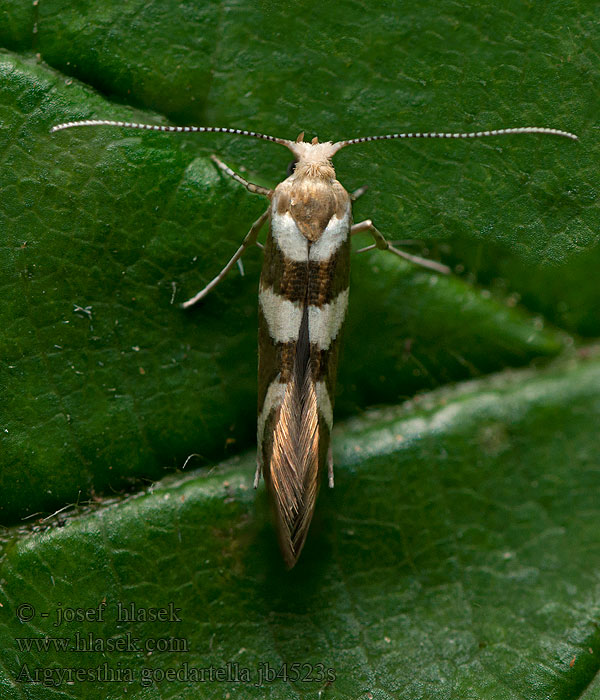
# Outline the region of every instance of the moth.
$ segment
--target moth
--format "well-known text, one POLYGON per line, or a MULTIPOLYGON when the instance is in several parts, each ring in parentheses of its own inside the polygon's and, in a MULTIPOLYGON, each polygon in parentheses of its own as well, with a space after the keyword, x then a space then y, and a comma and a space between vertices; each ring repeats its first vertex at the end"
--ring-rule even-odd
POLYGON ((261 227, 270 222, 259 286, 259 330, 257 464, 254 485, 256 489, 262 472, 275 515, 282 554, 288 568, 295 566, 307 537, 323 473, 327 471, 329 487, 334 485, 333 464, 330 443, 340 338, 348 306, 351 236, 363 232, 371 233, 374 243, 361 251, 378 248, 440 273, 449 273, 447 266, 405 252, 390 243, 369 219, 353 224, 352 203, 366 188, 350 194, 337 180, 331 158, 344 147, 371 141, 416 138, 447 138, 462 139, 515 134, 550 134, 577 140, 575 135, 562 130, 540 127, 524 127, 465 133, 400 133, 356 138, 335 142, 304 141, 304 133, 294 141, 240 129, 213 127, 151 125, 99 119, 63 123, 53 127, 52 132, 79 126, 112 126, 166 132, 225 133, 270 141, 287 147, 295 158, 287 178, 271 190, 247 181, 215 156, 211 158, 222 171, 249 190, 270 200, 266 211, 255 221, 237 251, 223 269, 207 286, 182 305, 186 309, 203 299, 239 262, 249 246, 256 244, 261 227))

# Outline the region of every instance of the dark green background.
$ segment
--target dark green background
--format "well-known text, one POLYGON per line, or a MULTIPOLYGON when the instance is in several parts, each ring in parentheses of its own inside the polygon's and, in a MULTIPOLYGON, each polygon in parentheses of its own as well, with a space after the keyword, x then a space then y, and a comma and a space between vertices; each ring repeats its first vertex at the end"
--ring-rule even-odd
POLYGON ((255 697, 410 698, 598 698, 594 682, 599 656, 598 422, 600 415, 600 368, 594 340, 600 335, 597 152, 598 19, 593 3, 315 3, 41 2, 0 2, 0 229, 2 233, 0 522, 5 526, 0 564, 0 692, 3 698, 137 698, 255 697), (397 142, 354 146, 336 157, 337 176, 350 190, 367 183, 370 189, 355 206, 355 219, 371 218, 389 239, 418 238, 421 251, 454 266, 455 276, 442 278, 378 252, 355 256, 336 411, 341 421, 335 436, 336 490, 323 493, 305 553, 292 573, 283 571, 262 493, 251 490, 256 412, 256 291, 261 254, 256 248, 245 255, 245 278, 236 271, 191 314, 176 306, 214 277, 266 205, 218 173, 208 157, 213 151, 253 180, 272 187, 283 177, 290 155, 277 145, 225 136, 163 136, 115 129, 75 130, 49 136, 55 122, 96 117, 231 126, 293 138, 301 131, 324 140, 396 131, 465 130, 537 125, 574 130, 580 142, 533 135, 471 142, 397 142), (277 681, 260 689, 244 683, 138 682, 142 667, 177 668, 185 661, 194 666, 322 663, 336 671, 334 684, 277 681), (103 637, 186 637, 188 654, 19 652, 16 637, 72 636, 77 630, 103 637), (77 682, 52 689, 13 681, 22 663, 38 668, 94 667, 106 662, 135 670, 134 684, 77 682), (141 607, 173 603, 182 609, 183 623, 115 623, 115 602, 135 600, 141 607), (97 604, 107 598, 107 620, 56 628, 38 612, 97 604), (39 615, 25 625, 14 614, 22 601, 34 605, 39 615), (364 414, 374 404, 399 404, 422 390, 434 390, 399 407, 364 414), (177 475, 191 453, 197 473, 177 475), (60 517, 44 517, 74 503, 60 517))

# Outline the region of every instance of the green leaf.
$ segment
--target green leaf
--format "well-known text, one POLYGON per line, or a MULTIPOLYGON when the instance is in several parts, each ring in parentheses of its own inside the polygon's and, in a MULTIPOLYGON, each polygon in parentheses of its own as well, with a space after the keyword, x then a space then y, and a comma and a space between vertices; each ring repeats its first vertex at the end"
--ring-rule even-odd
POLYGON ((508 372, 422 398, 417 407, 379 410, 338 429, 336 489, 325 491, 303 555, 293 571, 284 572, 271 528, 265 527, 266 505, 252 490, 253 453, 204 474, 157 484, 150 492, 37 526, 31 532, 7 531, 1 565, 0 680, 4 698, 141 698, 305 697, 366 698, 460 697, 505 699, 577 697, 597 673, 600 641, 597 625, 600 607, 595 587, 600 560, 596 425, 600 417, 600 360, 575 362, 543 372, 508 372), (75 681, 51 687, 13 681, 19 675, 49 667, 49 679, 59 680, 58 668, 105 669, 131 670, 132 683, 75 681), (118 603, 128 609, 132 601, 138 609, 180 608, 163 621, 118 622, 118 603), (291 669, 298 663, 313 682, 273 680, 256 689, 259 668, 291 669), (72 646, 79 632, 79 651, 22 651, 23 639, 69 638, 72 646), (127 639, 127 652, 82 653, 89 641, 127 639), (58 623, 75 608, 96 608, 105 602, 101 619, 58 623), (229 668, 229 680, 200 683, 188 669, 229 668), (318 675, 320 663, 336 675, 329 689, 318 675), (249 673, 251 681, 233 680, 235 662, 249 673), (159 680, 168 668, 180 673, 180 680, 159 680))
MULTIPOLYGON (((158 478, 164 468, 180 467, 192 452, 207 461, 253 444, 256 413, 256 290, 261 251, 252 250, 245 256, 246 278, 233 273, 201 308, 186 314, 172 302, 185 300, 219 271, 265 204, 219 174, 202 149, 196 155, 185 140, 106 129, 49 134, 49 127, 69 114, 117 116, 141 120, 154 118, 111 106, 88 89, 66 81, 33 62, 6 55, 1 65, 6 118, 3 228, 6 232, 7 305, 2 309, 6 397, 3 424, 7 438, 0 481, 0 510, 4 523, 128 484, 133 477, 158 478)), ((338 416, 377 402, 391 402, 456 379, 473 376, 558 353, 564 341, 556 332, 543 330, 540 322, 455 278, 444 279, 378 252, 356 258, 345 354, 340 367, 338 416)))
POLYGON ((6 526, 0 563, 0 690, 2 698, 166 698, 227 697, 561 699, 597 696, 597 430, 600 395, 597 352, 577 339, 600 333, 598 177, 596 14, 585 4, 511 2, 502 4, 317 2, 81 3, 51 0, 26 4, 0 1, 0 218, 3 303, 0 307, 0 522, 6 526), (219 272, 266 204, 214 169, 211 152, 260 185, 274 186, 285 173, 290 154, 272 144, 220 135, 177 137, 106 128, 48 134, 56 122, 97 117, 238 127, 293 138, 302 130, 323 140, 402 131, 464 131, 538 124, 575 131, 581 142, 531 136, 475 141, 380 142, 346 149, 335 159, 338 178, 350 190, 367 183, 369 190, 355 205, 355 220, 370 218, 388 238, 421 240, 411 251, 441 259, 456 270, 448 279, 425 272, 377 251, 354 256, 350 307, 338 380, 337 419, 364 414, 369 405, 408 402, 340 424, 336 437, 336 490, 324 492, 298 568, 284 574, 262 490, 249 490, 256 417, 256 291, 262 253, 247 251, 244 278, 236 271, 197 309, 186 314, 177 307, 219 272), (185 662, 202 668, 237 663, 255 672, 260 664, 323 663, 337 674, 333 684, 276 681, 261 688, 237 682, 166 680, 140 686, 141 668, 178 669, 185 662), (23 652, 15 639, 59 634, 186 638, 190 652, 23 652), (134 669, 135 682, 96 683, 78 680, 53 688, 14 681, 22 663, 52 669, 95 667, 103 663, 134 669), (54 629, 51 617, 18 623, 15 606, 25 601, 53 615, 58 606, 92 608, 107 598, 105 622, 77 622, 54 629), (142 606, 181 606, 183 622, 116 623, 114 605, 132 600, 142 606), (184 478, 173 474, 145 494, 142 486, 179 469, 191 454, 200 471, 184 478))

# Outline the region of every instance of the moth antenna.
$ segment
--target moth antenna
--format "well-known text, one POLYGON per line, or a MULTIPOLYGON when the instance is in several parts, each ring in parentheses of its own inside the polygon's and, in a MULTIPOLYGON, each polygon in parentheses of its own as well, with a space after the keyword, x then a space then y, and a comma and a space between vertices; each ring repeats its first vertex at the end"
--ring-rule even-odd
POLYGON ((50 133, 54 133, 63 130, 76 127, 99 126, 111 126, 161 132, 192 133, 222 133, 252 137, 277 143, 285 146, 289 148, 293 142, 288 140, 264 134, 246 130, 222 127, 178 126, 147 124, 112 120, 96 119, 91 120, 73 121, 55 125, 51 128, 50 133))
POLYGON ((335 149, 334 153, 347 146, 359 143, 381 140, 406 139, 418 138, 441 139, 471 139, 492 136, 496 136, 516 134, 546 134, 560 136, 574 140, 578 140, 578 136, 572 133, 562 130, 552 128, 540 127, 520 127, 516 128, 510 128, 493 130, 461 133, 417 132, 413 133, 400 133, 384 135, 362 137, 341 141, 334 144, 335 149))

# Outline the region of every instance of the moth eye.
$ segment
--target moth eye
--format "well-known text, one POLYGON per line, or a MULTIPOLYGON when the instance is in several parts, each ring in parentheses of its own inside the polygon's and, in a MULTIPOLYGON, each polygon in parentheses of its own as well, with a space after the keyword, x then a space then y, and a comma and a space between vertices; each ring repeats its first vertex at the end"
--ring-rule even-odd
POLYGON ((287 177, 291 176, 294 173, 297 162, 296 158, 288 164, 287 171, 287 177))

